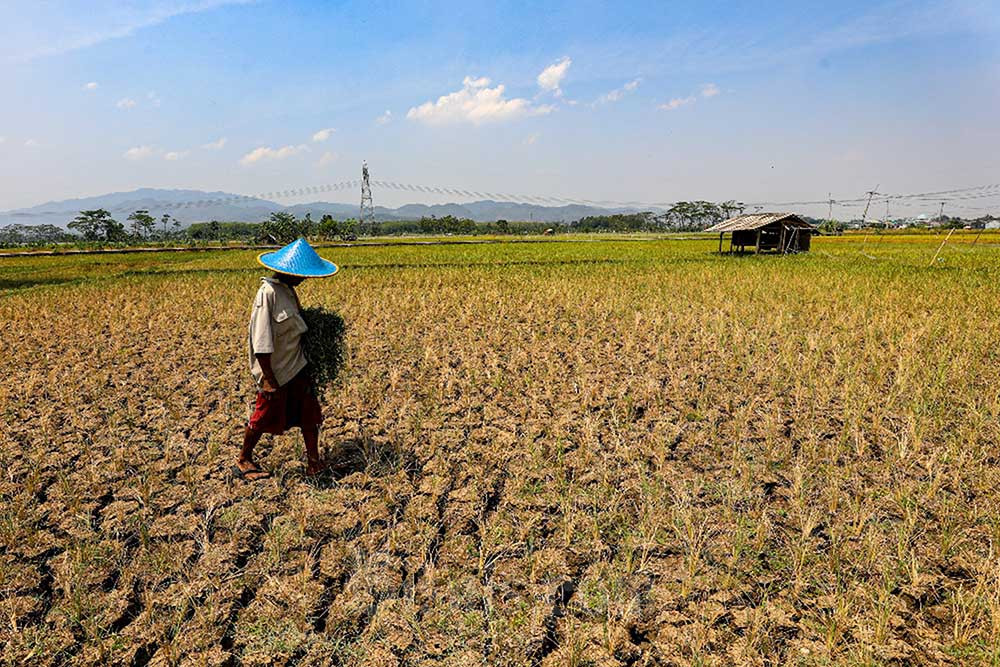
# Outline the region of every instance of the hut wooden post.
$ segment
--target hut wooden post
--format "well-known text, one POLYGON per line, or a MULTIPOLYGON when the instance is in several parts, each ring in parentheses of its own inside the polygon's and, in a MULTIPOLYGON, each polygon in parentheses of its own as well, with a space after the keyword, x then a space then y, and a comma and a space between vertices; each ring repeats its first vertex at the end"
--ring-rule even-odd
POLYGON ((785 246, 785 242, 786 228, 783 224, 781 227, 781 232, 779 238, 779 247, 781 254, 785 254, 786 251, 785 246))
POLYGON ((759 254, 761 249, 761 231, 759 228, 756 233, 755 254, 759 254))
POLYGON ((719 247, 718 251, 721 256, 723 249, 723 241, 724 233, 720 233, 719 243, 719 247))

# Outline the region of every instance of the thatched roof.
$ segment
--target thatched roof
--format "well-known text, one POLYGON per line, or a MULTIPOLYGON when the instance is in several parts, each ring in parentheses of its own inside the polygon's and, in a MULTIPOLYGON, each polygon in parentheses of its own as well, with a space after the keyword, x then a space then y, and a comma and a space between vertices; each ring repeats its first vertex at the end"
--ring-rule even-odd
POLYGON ((776 222, 780 222, 785 226, 812 230, 814 227, 795 213, 772 213, 762 213, 746 214, 734 217, 710 227, 704 231, 721 233, 745 230, 756 230, 776 222))

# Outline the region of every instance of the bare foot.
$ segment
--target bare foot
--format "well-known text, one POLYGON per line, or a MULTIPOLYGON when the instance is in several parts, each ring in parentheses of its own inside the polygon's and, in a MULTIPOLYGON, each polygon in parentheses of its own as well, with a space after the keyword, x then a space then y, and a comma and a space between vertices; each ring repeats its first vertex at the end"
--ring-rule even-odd
POLYGON ((233 467, 233 472, 239 477, 247 481, 255 481, 268 478, 271 476, 269 472, 259 467, 256 463, 251 460, 238 460, 233 467))
POLYGON ((325 472, 331 468, 328 463, 324 461, 318 461, 316 462, 311 462, 307 465, 306 472, 306 476, 311 477, 315 477, 325 472))

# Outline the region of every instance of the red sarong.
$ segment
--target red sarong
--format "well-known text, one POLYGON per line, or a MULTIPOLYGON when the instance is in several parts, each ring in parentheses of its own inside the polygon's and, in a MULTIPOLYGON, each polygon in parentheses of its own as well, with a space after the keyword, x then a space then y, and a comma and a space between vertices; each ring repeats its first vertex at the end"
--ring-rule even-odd
POLYGON ((320 425, 324 419, 308 369, 303 369, 289 382, 270 395, 258 390, 254 411, 249 422, 250 429, 263 433, 280 434, 293 427, 312 427, 320 425))

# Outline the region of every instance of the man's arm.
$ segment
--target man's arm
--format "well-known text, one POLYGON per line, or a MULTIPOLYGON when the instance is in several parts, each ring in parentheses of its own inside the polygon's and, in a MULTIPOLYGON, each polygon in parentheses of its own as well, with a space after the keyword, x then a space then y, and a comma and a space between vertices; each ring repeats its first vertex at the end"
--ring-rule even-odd
POLYGON ((262 373, 261 390, 265 393, 269 394, 278 390, 279 385, 273 372, 271 364, 271 353, 256 353, 255 356, 260 366, 262 373))

